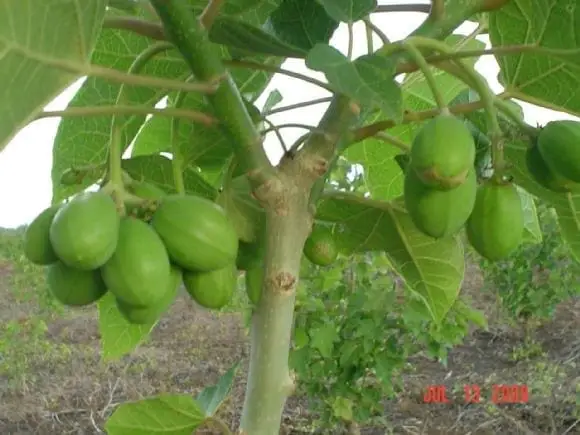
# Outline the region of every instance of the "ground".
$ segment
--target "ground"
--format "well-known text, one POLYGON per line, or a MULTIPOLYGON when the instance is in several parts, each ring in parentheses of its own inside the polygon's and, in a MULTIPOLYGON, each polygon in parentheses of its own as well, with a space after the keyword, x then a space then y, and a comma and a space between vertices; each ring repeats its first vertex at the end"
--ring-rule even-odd
MULTIPOLYGON (((224 405, 220 415, 234 428, 243 402, 245 365, 249 351, 248 338, 241 315, 235 312, 211 313, 197 306, 183 293, 154 331, 151 340, 131 355, 118 362, 105 364, 99 358, 99 335, 94 308, 62 311, 55 314, 50 301, 37 293, 44 288, 42 270, 28 264, 19 251, 20 233, 3 231, 0 247, 0 433, 8 435, 47 434, 103 434, 104 422, 119 403, 162 392, 197 393, 217 379, 237 360, 242 360, 242 369, 237 377, 232 396, 224 405)), ((518 328, 509 326, 494 303, 480 291, 481 281, 476 267, 470 266, 462 291, 472 299, 475 306, 487 311, 490 324, 489 332, 474 330, 461 345, 452 350, 447 368, 418 354, 413 359, 412 370, 405 374, 403 395, 385 403, 385 423, 379 427, 360 428, 362 434, 462 434, 484 435, 501 434, 580 434, 580 389, 580 300, 569 301, 559 307, 555 319, 535 329, 530 343, 524 345, 523 332, 518 328), (530 392, 529 404, 494 406, 489 399, 494 384, 526 384, 530 392), (445 384, 451 404, 423 404, 423 393, 427 386, 445 384), (484 399, 482 403, 467 405, 463 399, 463 385, 479 385, 484 399)), ((285 412, 283 434, 324 433, 314 432, 306 398, 291 397, 285 412)))

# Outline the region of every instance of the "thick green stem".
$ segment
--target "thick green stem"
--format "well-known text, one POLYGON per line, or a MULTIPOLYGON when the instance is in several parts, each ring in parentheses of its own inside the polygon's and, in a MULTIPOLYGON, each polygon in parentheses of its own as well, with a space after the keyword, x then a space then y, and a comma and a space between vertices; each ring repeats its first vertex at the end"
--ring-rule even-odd
POLYGON ((252 318, 251 333, 252 344, 245 400, 239 433, 246 435, 278 435, 285 402, 294 390, 294 382, 290 375, 288 363, 295 299, 295 290, 298 282, 303 245, 310 230, 310 219, 307 201, 307 192, 290 192, 284 198, 284 212, 272 212, 267 215, 267 233, 265 270, 262 294, 252 318))
POLYGON ((262 141, 246 108, 242 97, 236 85, 225 67, 215 46, 210 42, 207 31, 203 27, 199 20, 192 14, 190 3, 186 0, 150 0, 152 4, 164 25, 165 33, 177 47, 193 73, 199 81, 220 81, 217 91, 207 96, 208 100, 212 106, 216 115, 220 120, 226 134, 232 138, 231 143, 236 145, 235 152, 243 165, 248 168, 250 180, 255 186, 263 183, 275 174, 275 170, 272 166, 262 146, 262 141))

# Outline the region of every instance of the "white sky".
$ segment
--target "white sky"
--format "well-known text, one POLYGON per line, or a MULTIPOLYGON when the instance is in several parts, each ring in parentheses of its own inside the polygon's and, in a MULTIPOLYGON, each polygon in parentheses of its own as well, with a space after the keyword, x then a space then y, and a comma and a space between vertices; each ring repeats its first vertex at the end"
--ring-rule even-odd
MULTIPOLYGON (((58 126, 59 118, 38 120, 22 130, 0 154, 0 227, 13 228, 28 223, 46 207, 50 205, 51 197, 51 183, 52 145, 58 126)), ((257 103, 261 107, 270 91, 277 88, 284 97, 282 106, 329 95, 326 91, 312 85, 277 74, 257 103)), ((422 22, 426 15, 417 13, 374 14, 373 22, 383 30, 392 41, 404 38, 422 22)), ((312 107, 276 114, 269 118, 276 124, 295 123, 315 125, 328 105, 321 104, 312 107)), ((526 121, 533 125, 559 119, 576 119, 569 115, 522 103, 526 121)), ((487 55, 476 64, 476 68, 486 77, 495 92, 500 92, 502 88, 496 80, 499 69, 493 57, 487 55)), ((48 106, 47 110, 63 110, 80 85, 77 83, 62 94, 48 106)), ((355 29, 355 41, 353 55, 358 56, 366 53, 366 42, 363 24, 356 24, 355 29)), ((323 80, 323 75, 308 71, 301 60, 293 59, 286 62, 283 67, 323 80)), ((335 34, 331 43, 345 53, 348 37, 346 26, 342 25, 335 34)), ((265 144, 269 157, 276 161, 280 158, 281 150, 275 136, 271 134, 265 144)), ((305 132, 304 130, 288 129, 281 130, 286 143, 290 144, 305 132)), ((475 23, 467 23, 458 29, 457 33, 467 34, 475 28, 475 23)), ((483 42, 489 43, 486 35, 478 38, 483 42)), ((375 37, 375 46, 381 42, 375 37)))

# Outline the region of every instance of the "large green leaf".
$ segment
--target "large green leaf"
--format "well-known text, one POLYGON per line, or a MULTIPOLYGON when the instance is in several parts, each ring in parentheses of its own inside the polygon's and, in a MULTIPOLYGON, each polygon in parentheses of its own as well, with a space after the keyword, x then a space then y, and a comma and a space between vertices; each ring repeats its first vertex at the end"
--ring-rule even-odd
POLYGON ((273 35, 257 27, 238 19, 224 17, 216 19, 210 30, 209 36, 212 42, 252 54, 262 54, 274 56, 302 58, 306 57, 307 51, 284 42, 273 35))
POLYGON ((53 64, 57 62, 64 62, 81 67, 85 65, 91 56, 104 15, 107 0, 0 0, 0 81, 3 91, 0 97, 0 152, 23 127, 25 127, 51 101, 78 78, 81 74, 72 74, 53 64))
POLYGON ((580 8, 576 0, 513 0, 504 7, 490 15, 490 40, 493 47, 524 44, 536 45, 539 47, 557 50, 550 54, 529 51, 516 55, 496 56, 501 69, 500 81, 509 93, 516 98, 580 116, 580 8))
POLYGON ((334 47, 320 43, 310 50, 306 59, 306 65, 310 68, 324 73, 328 81, 337 91, 346 95, 366 106, 375 107, 380 107, 384 115, 398 122, 402 120, 403 112, 401 90, 398 84, 394 79, 395 65, 390 59, 376 54, 362 56, 353 61, 350 60, 334 47))
POLYGON ((526 150, 529 144, 523 140, 513 139, 504 145, 504 148, 506 157, 511 165, 510 172, 514 179, 514 182, 533 195, 547 201, 555 208, 557 215, 563 238, 567 243, 576 259, 580 262, 580 194, 564 193, 557 193, 546 189, 537 183, 528 171, 526 163, 526 150))
POLYGON ((354 22, 363 18, 373 11, 377 6, 377 0, 317 0, 325 9, 328 15, 337 21, 348 22, 354 22))
MULTIPOLYGON (((403 193, 403 173, 399 166, 394 159, 396 155, 401 155, 401 151, 379 139, 369 138, 348 148, 345 157, 351 162, 363 165, 366 190, 376 199, 390 200, 397 197, 403 193)), ((403 106, 405 110, 412 111, 428 110, 434 108, 436 104, 430 89, 421 72, 416 72, 406 76, 401 86, 403 94, 403 106)), ((435 68, 431 68, 438 86, 441 91, 446 102, 450 103, 460 94, 469 89, 464 83, 451 75, 435 68)), ((388 130, 387 133, 410 145, 422 123, 412 123, 414 124, 401 125, 388 130)), ((471 41, 462 45, 462 49, 469 50, 483 48, 483 44, 478 41, 471 41)), ((456 48, 464 36, 458 35, 451 35, 445 41, 456 48)), ((379 112, 365 122, 369 124, 388 118, 388 114, 379 112)), ((465 61, 472 65, 476 62, 476 58, 465 61)))
POLYGON ((317 218, 336 223, 335 234, 342 252, 349 254, 354 252, 383 251, 392 265, 414 292, 426 304, 435 322, 440 322, 454 303, 458 295, 464 277, 464 254, 462 242, 458 237, 437 240, 426 236, 416 229, 407 213, 400 204, 367 200, 351 194, 335 193, 327 195, 319 204, 317 218))
MULTIPOLYGON (((171 160, 159 154, 140 156, 122 160, 122 168, 133 178, 141 181, 145 180, 156 185, 168 193, 176 193, 171 160)), ((184 170, 183 176, 186 193, 198 195, 213 200, 216 198, 217 192, 194 168, 189 167, 184 170)))
POLYGON ((153 434, 166 435, 191 435, 205 420, 204 414, 198 403, 188 394, 173 395, 166 394, 133 402, 127 402, 120 405, 111 416, 107 422, 105 428, 108 435, 149 435, 153 434))
POLYGON ((114 296, 110 292, 98 301, 99 330, 101 338, 101 348, 102 356, 105 361, 109 361, 118 359, 134 350, 140 344, 149 337, 150 332, 154 327, 157 322, 153 322, 146 325, 135 325, 128 322, 119 311, 116 304, 114 296))
POLYGON ((239 360, 219 378, 217 384, 204 388, 198 395, 196 399, 200 407, 203 411, 206 417, 210 417, 216 414, 225 400, 229 395, 236 375, 240 365, 239 360))
MULTIPOLYGON (((83 189, 96 181, 96 179, 87 179, 82 185, 72 186, 62 186, 59 182, 62 172, 70 167, 106 163, 112 117, 107 116, 64 118, 60 123, 54 143, 52 172, 53 192, 53 202, 57 202, 83 189)), ((92 63, 126 71, 139 53, 150 45, 150 41, 133 33, 114 29, 104 29, 98 39, 92 58, 92 63)), ((99 78, 89 77, 71 101, 68 107, 75 107, 105 105, 114 105, 121 85, 99 78)), ((176 50, 162 55, 159 55, 146 65, 141 73, 169 78, 185 78, 189 71, 176 50)), ((126 86, 126 104, 146 105, 153 106, 165 95, 166 91, 140 87, 126 86)), ((145 120, 145 116, 126 116, 121 139, 124 148, 129 146, 145 120)))
POLYGON ((317 43, 328 43, 333 35, 334 31, 338 28, 339 22, 331 18, 320 4, 313 0, 282 0, 280 6, 272 12, 264 28, 269 31, 280 39, 294 46, 299 47, 305 50, 309 50, 314 47, 317 43))

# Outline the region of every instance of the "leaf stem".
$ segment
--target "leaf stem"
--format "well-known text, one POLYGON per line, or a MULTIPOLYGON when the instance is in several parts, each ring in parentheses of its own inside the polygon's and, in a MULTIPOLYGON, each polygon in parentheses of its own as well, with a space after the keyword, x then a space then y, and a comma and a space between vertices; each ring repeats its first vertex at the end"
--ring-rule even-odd
POLYGON ((271 109, 263 114, 267 116, 282 112, 310 106, 330 102, 333 97, 323 97, 316 99, 307 101, 279 107, 271 109))
POLYGON ((166 41, 167 39, 162 26, 157 23, 142 19, 130 17, 108 17, 104 19, 102 27, 105 28, 110 28, 114 29, 127 30, 139 35, 152 39, 160 41, 166 41))
POLYGON ((414 12, 429 13, 431 8, 430 4, 402 4, 404 5, 397 4, 392 5, 380 5, 375 8, 374 12, 377 13, 403 12, 414 12))
POLYGON ((257 62, 241 60, 226 60, 222 62, 228 66, 236 68, 244 68, 275 73, 281 74, 301 80, 325 89, 330 92, 334 93, 333 87, 321 81, 302 74, 271 65, 262 64, 257 62))
POLYGON ((267 119, 264 119, 263 122, 269 125, 268 129, 263 131, 262 134, 264 135, 268 133, 273 131, 275 134, 282 148, 284 153, 288 153, 288 148, 279 130, 280 130, 279 126, 277 126, 267 119))
POLYGON ((316 126, 312 126, 304 124, 298 123, 285 123, 287 124, 282 124, 261 130, 261 134, 264 135, 273 131, 282 129, 287 128, 299 128, 308 130, 311 132, 316 132, 317 130, 316 126))
POLYGON ((387 45, 391 43, 391 42, 386 34, 368 18, 364 20, 366 26, 368 26, 379 38, 383 44, 383 45, 387 45))
POLYGON ((398 148, 400 150, 406 153, 410 151, 411 147, 410 145, 402 141, 396 137, 385 132, 383 131, 377 133, 374 137, 375 137, 398 148))
POLYGON ((431 0, 431 2, 429 14, 429 19, 435 22, 436 22, 442 19, 444 15, 444 8, 445 10, 444 0, 431 0))
POLYGON ((436 103, 442 115, 443 114, 448 114, 449 112, 447 105, 441 93, 434 76, 429 66, 420 51, 411 43, 402 41, 401 45, 418 66, 426 80, 429 87, 434 97, 436 103))
MULTIPOLYGON (((172 152, 172 169, 175 189, 179 195, 185 195, 185 187, 183 175, 183 155, 179 146, 178 135, 180 122, 180 118, 175 117, 171 120, 170 135, 170 140, 172 152)), ((176 109, 180 109, 184 102, 187 94, 183 92, 179 92, 176 97, 173 107, 176 109)), ((191 75, 188 80, 194 78, 191 75)))
POLYGON ((371 55, 374 51, 373 34, 373 30, 371 25, 372 23, 369 15, 363 19, 363 21, 365 25, 365 32, 367 47, 367 53, 371 55))
POLYGON ((351 22, 347 23, 348 35, 347 58, 352 61, 353 51, 354 39, 353 24, 354 23, 351 22))
POLYGON ((225 133, 231 137, 231 143, 236 145, 234 150, 242 165, 249 170, 248 175, 251 183, 256 187, 276 175, 276 170, 271 164, 263 148, 261 138, 245 106, 244 101, 238 88, 226 69, 218 51, 209 39, 208 33, 201 23, 191 12, 190 2, 186 0, 149 0, 164 24, 164 32, 176 46, 196 78, 200 80, 214 82, 219 80, 219 87, 215 93, 208 95, 208 100, 220 121, 225 133))
POLYGON ((157 108, 148 106, 120 105, 105 105, 101 106, 71 107, 64 110, 50 111, 45 111, 38 114, 35 118, 35 120, 54 117, 74 117, 97 116, 109 116, 117 114, 122 115, 154 115, 168 117, 178 117, 209 126, 217 125, 218 120, 204 113, 189 110, 172 108, 157 108))
POLYGON ((219 14, 226 0, 209 0, 208 4, 200 16, 200 22, 206 29, 210 29, 214 21, 219 14))
MULTIPOLYGON (((17 52, 27 58, 41 63, 46 66, 56 68, 78 76, 93 76, 119 83, 135 86, 162 88, 177 91, 197 92, 209 94, 216 92, 217 84, 210 81, 207 83, 184 83, 180 81, 144 75, 133 74, 127 73, 110 68, 87 64, 83 64, 63 59, 46 56, 17 46, 11 46, 7 48, 12 51, 17 52)), ((168 49, 173 47, 170 43, 165 43, 168 49)))

